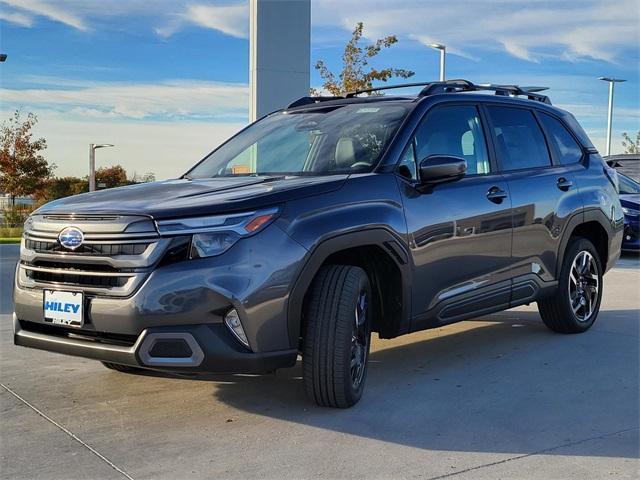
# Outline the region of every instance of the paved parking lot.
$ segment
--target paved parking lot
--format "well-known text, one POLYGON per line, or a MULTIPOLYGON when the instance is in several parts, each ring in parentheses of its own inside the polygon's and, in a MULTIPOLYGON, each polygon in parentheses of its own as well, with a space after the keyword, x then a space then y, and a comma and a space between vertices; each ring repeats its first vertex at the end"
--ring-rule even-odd
POLYGON ((79 479, 294 478, 542 478, 639 478, 640 264, 636 256, 625 258, 605 279, 605 299, 598 323, 586 334, 566 336, 551 333, 540 322, 535 306, 524 307, 443 328, 395 339, 374 341, 366 394, 356 407, 343 411, 316 408, 305 399, 299 366, 267 376, 225 376, 191 379, 110 372, 97 362, 17 347, 12 345, 10 288, 17 247, 0 245, 2 293, 0 322, 0 476, 7 478, 79 479))

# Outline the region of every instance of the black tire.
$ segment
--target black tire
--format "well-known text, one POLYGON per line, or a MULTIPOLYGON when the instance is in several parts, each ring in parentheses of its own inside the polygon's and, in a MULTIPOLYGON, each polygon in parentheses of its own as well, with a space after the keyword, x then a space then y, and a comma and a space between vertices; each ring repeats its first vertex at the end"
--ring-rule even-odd
POLYGON ((101 362, 106 368, 117 371, 122 372, 129 373, 139 371, 140 369, 131 366, 119 364, 108 362, 101 362))
POLYGON ((330 265, 322 268, 311 285, 305 306, 305 327, 303 345, 303 374, 307 395, 320 406, 343 408, 351 407, 360 400, 363 392, 366 376, 370 343, 373 301, 370 283, 365 271, 359 267, 344 265, 330 265))
MULTIPOLYGON (((603 293, 602 268, 599 256, 594 246, 589 240, 580 237, 576 237, 568 242, 560 273, 557 293, 551 297, 538 301, 538 309, 543 321, 548 328, 555 332, 568 334, 584 332, 590 328, 596 320, 599 310, 603 293), (582 286, 575 295, 570 294, 571 285, 577 285, 571 278, 574 262, 586 258, 593 267, 586 276, 579 275, 577 284, 582 286), (594 279, 597 279, 597 292, 593 293, 594 279), (594 297, 588 303, 588 308, 585 304, 590 297, 594 297), (574 311, 573 305, 578 307, 578 312, 574 311)), ((574 277, 581 272, 577 270, 573 272, 574 277)))

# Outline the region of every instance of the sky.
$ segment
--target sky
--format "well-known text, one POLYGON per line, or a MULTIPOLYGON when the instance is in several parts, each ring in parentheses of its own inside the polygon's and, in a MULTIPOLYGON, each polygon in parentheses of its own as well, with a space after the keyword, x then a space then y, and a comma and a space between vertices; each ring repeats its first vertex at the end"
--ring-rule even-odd
MULTIPOLYGON (((46 159, 56 164, 55 175, 87 175, 88 143, 111 143, 117 146, 97 151, 97 166, 123 165, 129 174, 154 172, 158 179, 177 177, 248 121, 249 8, 247 0, 0 0, 0 51, 9 57, 0 67, 0 119, 7 119, 15 108, 38 114, 37 134, 47 139, 46 159)), ((400 42, 378 56, 373 66, 404 68, 417 72, 411 81, 426 81, 438 79, 439 53, 425 45, 432 42, 447 44, 447 78, 465 78, 475 82, 547 86, 553 103, 574 113, 600 151, 604 153, 607 114, 608 86, 596 77, 605 76, 627 79, 616 86, 612 154, 621 151, 621 133, 640 130, 640 2, 636 0, 475 0, 384 0, 312 0, 311 64, 322 58, 334 72, 339 69, 342 51, 357 21, 364 21, 366 42, 395 33, 400 42)), ((321 85, 320 76, 312 69, 311 86, 321 85)))

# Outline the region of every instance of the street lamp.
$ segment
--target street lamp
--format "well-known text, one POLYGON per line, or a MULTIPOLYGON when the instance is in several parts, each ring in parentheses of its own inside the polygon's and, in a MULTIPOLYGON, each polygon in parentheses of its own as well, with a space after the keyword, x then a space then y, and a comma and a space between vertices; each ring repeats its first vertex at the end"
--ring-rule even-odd
POLYGON ((444 81, 445 79, 445 64, 446 46, 442 44, 436 43, 432 43, 428 45, 428 46, 435 49, 440 51, 440 81, 444 81))
POLYGON ((113 147, 113 144, 96 144, 90 143, 89 167, 90 171, 89 176, 89 191, 91 192, 95 191, 95 150, 100 148, 113 147))
POLYGON ((627 80, 605 77, 598 77, 598 79, 604 81, 609 82, 609 89, 608 112, 607 132, 606 151, 606 156, 610 156, 612 128, 613 104, 614 88, 614 84, 624 82, 627 80))
POLYGON ((0 62, 5 62, 7 58, 7 54, 0 54, 0 62))

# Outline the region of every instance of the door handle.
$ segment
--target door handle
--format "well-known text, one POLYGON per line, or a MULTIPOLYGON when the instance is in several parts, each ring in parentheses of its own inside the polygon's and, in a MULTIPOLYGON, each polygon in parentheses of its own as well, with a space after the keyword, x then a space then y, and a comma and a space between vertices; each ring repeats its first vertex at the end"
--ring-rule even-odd
POLYGON ((573 182, 563 177, 560 177, 557 182, 557 186, 560 190, 564 191, 568 191, 573 185, 573 182))
POLYGON ((486 196, 491 201, 497 204, 500 204, 506 197, 507 199, 507 193, 503 190, 496 186, 490 188, 486 196))

